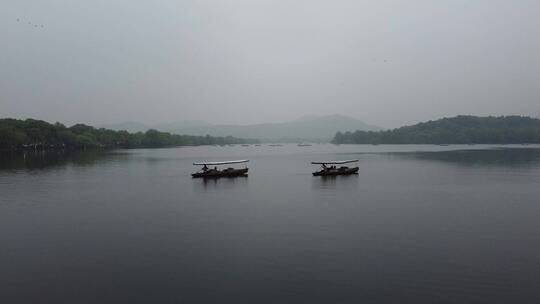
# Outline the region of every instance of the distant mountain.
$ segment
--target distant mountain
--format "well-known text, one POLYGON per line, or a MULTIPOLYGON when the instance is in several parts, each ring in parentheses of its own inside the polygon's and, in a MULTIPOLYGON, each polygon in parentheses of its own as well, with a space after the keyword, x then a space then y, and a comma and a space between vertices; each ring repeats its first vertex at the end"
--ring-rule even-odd
POLYGON ((520 116, 480 117, 462 115, 450 118, 444 118, 386 131, 370 132, 359 130, 352 132, 338 132, 333 139, 333 143, 376 144, 509 144, 532 143, 540 143, 540 120, 535 118, 520 116))
POLYGON ((280 123, 271 123, 247 125, 213 125, 206 122, 194 120, 185 120, 168 123, 164 123, 153 125, 148 125, 136 122, 127 122, 115 124, 102 125, 103 128, 115 130, 125 130, 129 132, 144 132, 150 129, 155 129, 159 131, 183 135, 206 136, 204 135, 217 136, 230 136, 242 138, 252 138, 270 142, 328 141, 332 139, 336 132, 343 130, 382 130, 379 127, 367 124, 357 119, 348 116, 335 114, 337 115, 317 116, 305 116, 292 121, 280 123))
POLYGON ((328 115, 326 116, 307 116, 293 121, 280 123, 271 123, 247 125, 211 125, 180 128, 168 131, 178 134, 203 135, 208 134, 212 136, 231 136, 243 138, 254 138, 266 141, 296 142, 301 141, 330 141, 333 137, 335 133, 341 130, 381 130, 379 127, 367 124, 357 119, 348 116, 340 115, 328 115))
POLYGON ((178 121, 167 123, 163 123, 152 125, 151 128, 161 131, 170 132, 181 129, 210 126, 210 124, 206 122, 197 120, 180 120, 182 121, 178 121))

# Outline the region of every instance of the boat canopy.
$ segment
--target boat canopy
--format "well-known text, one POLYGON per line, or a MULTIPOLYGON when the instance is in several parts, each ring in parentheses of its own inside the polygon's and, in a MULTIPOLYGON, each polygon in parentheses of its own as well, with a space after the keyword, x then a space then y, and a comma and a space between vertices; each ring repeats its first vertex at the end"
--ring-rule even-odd
POLYGON ((343 164, 355 162, 358 162, 358 159, 354 159, 352 160, 333 161, 317 162, 312 162, 312 164, 326 165, 327 164, 343 164))
POLYGON ((207 166, 222 165, 229 164, 246 163, 250 161, 248 160, 234 160, 232 161, 211 162, 198 162, 192 164, 194 165, 207 166))

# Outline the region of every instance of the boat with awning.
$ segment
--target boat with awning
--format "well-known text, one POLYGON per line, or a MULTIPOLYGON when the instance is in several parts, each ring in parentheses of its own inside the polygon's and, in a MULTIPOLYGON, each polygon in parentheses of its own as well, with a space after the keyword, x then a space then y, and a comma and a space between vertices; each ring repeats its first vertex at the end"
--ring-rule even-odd
POLYGON ((203 166, 200 170, 192 174, 192 178, 209 178, 232 177, 236 177, 247 176, 248 171, 247 164, 248 160, 233 160, 229 161, 217 161, 197 162, 192 165, 199 166, 203 166), (222 169, 217 166, 230 165, 234 164, 244 164, 244 168, 239 168, 229 167, 222 169))
POLYGON ((353 159, 349 160, 344 160, 324 161, 320 161, 310 162, 313 164, 321 165, 320 171, 312 172, 313 176, 330 176, 345 175, 358 174, 359 168, 358 166, 352 167, 344 166, 345 164, 358 162, 358 159, 353 159))

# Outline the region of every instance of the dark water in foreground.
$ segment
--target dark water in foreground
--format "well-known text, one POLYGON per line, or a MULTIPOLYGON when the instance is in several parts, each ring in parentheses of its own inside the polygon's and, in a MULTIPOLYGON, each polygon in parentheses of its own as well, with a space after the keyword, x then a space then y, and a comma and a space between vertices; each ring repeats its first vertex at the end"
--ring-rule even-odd
POLYGON ((0 303, 512 303, 540 303, 540 151, 535 147, 484 150, 482 146, 341 146, 323 145, 310 147, 209 147, 121 151, 106 154, 86 153, 72 155, 44 154, 20 156, 3 155, 0 162, 0 303), (189 176, 195 160, 250 158, 250 177, 212 181, 192 180, 189 176), (360 158, 360 175, 323 179, 311 177, 310 160, 360 158), (450 151, 463 148, 476 150, 450 151))

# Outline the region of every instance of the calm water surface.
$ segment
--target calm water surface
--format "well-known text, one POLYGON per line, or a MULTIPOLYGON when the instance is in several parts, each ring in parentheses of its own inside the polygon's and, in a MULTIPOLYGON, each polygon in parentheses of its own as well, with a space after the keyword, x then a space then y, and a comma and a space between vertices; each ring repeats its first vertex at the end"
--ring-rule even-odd
POLYGON ((0 163, 0 303, 512 303, 540 303, 540 150, 538 146, 393 146, 317 145, 310 147, 287 146, 281 147, 202 147, 146 150, 126 150, 107 153, 1 155, 0 163), (192 162, 202 160, 223 160, 240 158, 251 159, 249 177, 208 181, 191 178, 192 162), (359 176, 314 179, 310 173, 318 168, 309 161, 359 158, 359 176))

